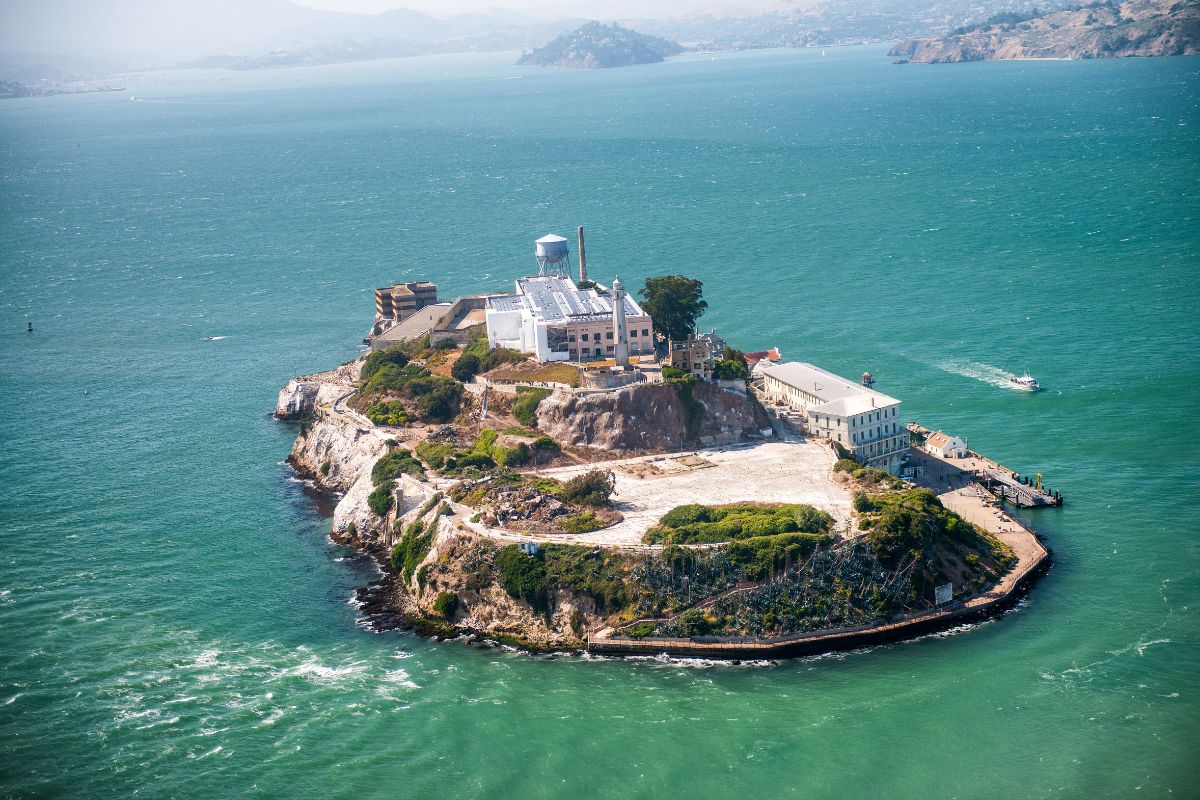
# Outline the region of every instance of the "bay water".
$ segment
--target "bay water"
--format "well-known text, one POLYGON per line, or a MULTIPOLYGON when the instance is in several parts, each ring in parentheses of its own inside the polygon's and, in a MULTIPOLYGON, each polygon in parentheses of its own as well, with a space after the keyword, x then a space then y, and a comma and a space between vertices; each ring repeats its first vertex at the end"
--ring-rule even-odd
POLYGON ((0 797, 785 797, 1000 798, 1197 797, 1200 742, 1197 507, 1200 166, 1200 58, 898 66, 871 47, 681 57, 660 65, 579 73, 512 66, 513 54, 441 57, 263 72, 166 72, 126 76, 126 92, 14 100, 0 104, 0 790, 0 797), (297 427, 269 419, 277 392, 292 374, 322 370, 356 357, 373 312, 371 288, 400 280, 433 279, 444 297, 505 287, 533 268, 533 239, 586 226, 590 272, 601 281, 680 273, 702 279, 710 308, 701 321, 744 350, 772 348, 850 376, 869 369, 911 420, 969 437, 971 446, 1064 492, 1064 508, 1019 513, 1053 548, 1054 567, 1017 609, 997 620, 917 641, 826 657, 754 665, 540 656, 365 630, 349 600, 374 567, 328 540, 327 510, 283 464, 297 427), (1007 375, 1030 370, 1046 389, 1032 396, 1006 388, 1007 375))

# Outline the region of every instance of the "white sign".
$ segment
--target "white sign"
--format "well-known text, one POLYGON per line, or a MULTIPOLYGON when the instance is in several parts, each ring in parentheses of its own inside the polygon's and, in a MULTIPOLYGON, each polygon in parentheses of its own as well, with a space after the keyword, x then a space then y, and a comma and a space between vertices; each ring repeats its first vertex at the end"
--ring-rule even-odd
POLYGON ((939 606, 952 601, 953 597, 953 583, 947 583, 936 587, 935 592, 935 605, 939 606))

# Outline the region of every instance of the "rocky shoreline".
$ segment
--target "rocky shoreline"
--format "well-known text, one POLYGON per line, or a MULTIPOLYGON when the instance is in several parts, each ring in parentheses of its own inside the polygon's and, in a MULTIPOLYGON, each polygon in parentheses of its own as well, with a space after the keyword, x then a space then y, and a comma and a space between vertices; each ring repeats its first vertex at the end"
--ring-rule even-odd
MULTIPOLYGON (((440 431, 380 427, 346 404, 358 385, 362 362, 354 362, 330 371, 293 378, 280 393, 274 416, 300 425, 288 462, 298 474, 335 498, 330 538, 374 558, 384 575, 355 592, 363 624, 374 631, 402 630, 437 639, 459 638, 514 647, 531 652, 592 652, 615 655, 668 654, 722 659, 775 658, 906 638, 1008 608, 1012 598, 1050 562, 1024 560, 1014 574, 976 598, 951 608, 909 614, 907 619, 877 620, 854 629, 832 628, 768 639, 693 636, 688 640, 641 634, 633 639, 622 633, 646 609, 663 611, 663 597, 674 597, 667 605, 686 610, 721 592, 716 583, 688 591, 686 579, 666 596, 646 591, 646 580, 674 582, 661 545, 602 543, 586 538, 486 529, 479 503, 466 498, 489 479, 469 481, 423 473, 393 475, 386 511, 372 501, 381 487, 376 467, 440 431), (534 594, 514 583, 511 570, 550 569, 552 561, 561 572, 542 581, 534 594), (545 561, 516 553, 525 543, 546 551, 545 561)), ((700 384, 685 397, 662 385, 643 385, 606 393, 562 393, 548 398, 538 413, 538 428, 566 444, 603 451, 645 452, 638 445, 663 451, 689 441, 714 446, 762 439, 769 417, 751 395, 700 384)), ((457 424, 478 425, 476 396, 467 392, 457 424)), ((709 470, 722 456, 681 458, 709 470)), ((625 461, 619 461, 641 481, 646 476, 625 461)), ((591 468, 581 465, 564 468, 571 473, 591 468)), ((702 544, 695 554, 717 553, 702 544)))

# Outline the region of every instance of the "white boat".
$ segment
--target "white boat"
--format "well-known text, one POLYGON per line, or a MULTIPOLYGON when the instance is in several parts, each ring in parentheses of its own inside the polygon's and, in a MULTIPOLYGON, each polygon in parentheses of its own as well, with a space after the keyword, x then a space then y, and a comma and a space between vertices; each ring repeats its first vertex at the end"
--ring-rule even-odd
POLYGON ((1027 373, 1019 377, 1015 376, 1010 379, 1010 383, 1016 388, 1023 391, 1032 392, 1039 391, 1041 387, 1037 380, 1027 373))

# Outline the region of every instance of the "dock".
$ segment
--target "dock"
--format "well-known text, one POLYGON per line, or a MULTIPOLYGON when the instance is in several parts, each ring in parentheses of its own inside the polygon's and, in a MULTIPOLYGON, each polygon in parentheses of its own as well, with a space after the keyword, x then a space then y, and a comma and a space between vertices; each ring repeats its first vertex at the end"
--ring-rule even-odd
MULTIPOLYGON (((970 449, 966 458, 943 461, 972 476, 976 482, 1000 500, 1022 508, 1055 507, 1063 505, 1064 500, 1061 493, 1044 486, 1039 474, 1034 480, 970 449)), ((923 441, 935 432, 911 421, 905 426, 915 436, 914 447, 916 451, 916 441, 923 441)))

